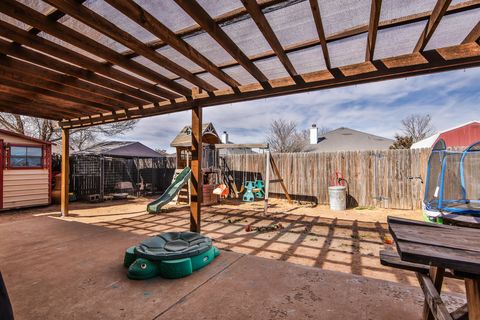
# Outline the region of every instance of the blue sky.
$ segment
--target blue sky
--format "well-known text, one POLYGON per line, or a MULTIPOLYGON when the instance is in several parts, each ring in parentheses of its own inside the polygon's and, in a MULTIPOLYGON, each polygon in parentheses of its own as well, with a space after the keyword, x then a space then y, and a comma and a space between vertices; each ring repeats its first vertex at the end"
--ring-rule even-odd
MULTIPOLYGON (((480 120, 480 67, 435 74, 352 86, 239 103, 217 106, 204 109, 204 122, 213 122, 219 134, 225 130, 229 133, 230 139, 236 143, 257 143, 265 141, 269 125, 272 120, 279 118, 296 121, 300 129, 308 129, 312 123, 330 128, 347 127, 390 138, 401 129, 400 120, 413 113, 430 114, 436 130, 443 130, 471 120, 480 120)), ((122 140, 137 140, 153 148, 160 148, 174 151, 168 145, 183 126, 191 122, 191 112, 181 112, 173 114, 142 119, 134 130, 114 138, 122 140)))

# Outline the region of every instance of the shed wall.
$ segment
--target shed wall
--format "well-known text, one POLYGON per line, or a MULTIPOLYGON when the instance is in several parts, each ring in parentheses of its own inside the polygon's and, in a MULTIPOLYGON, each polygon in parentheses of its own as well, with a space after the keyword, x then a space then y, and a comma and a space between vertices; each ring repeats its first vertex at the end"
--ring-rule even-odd
POLYGON ((3 208, 7 209, 27 206, 42 205, 47 205, 49 202, 49 169, 27 169, 25 170, 4 170, 3 175, 3 208))
MULTIPOLYGON (((40 205, 48 205, 50 201, 50 181, 49 168, 31 169, 7 169, 5 166, 5 150, 4 148, 2 158, 4 161, 3 166, 3 183, 3 196, 3 204, 2 209, 8 209, 40 205)), ((4 145, 9 144, 44 146, 41 142, 35 141, 6 133, 0 132, 0 140, 3 140, 4 145)))

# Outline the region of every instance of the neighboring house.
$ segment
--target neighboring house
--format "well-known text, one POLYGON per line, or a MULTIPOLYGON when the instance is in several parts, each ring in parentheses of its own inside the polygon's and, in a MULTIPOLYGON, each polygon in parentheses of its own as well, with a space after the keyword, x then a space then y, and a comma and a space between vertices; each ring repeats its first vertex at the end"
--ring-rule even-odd
POLYGON ((0 129, 0 141, 2 148, 0 155, 0 162, 2 166, 0 173, 0 209, 8 209, 51 204, 51 149, 52 143, 5 130, 0 129))
MULTIPOLYGON (((236 154, 253 154, 257 153, 255 152, 250 148, 229 148, 227 149, 219 149, 219 156, 231 155, 236 154)), ((221 143, 224 144, 233 144, 235 143, 231 141, 230 142, 228 132, 224 131, 221 137, 221 143)))
POLYGON ((165 155, 160 154, 152 149, 139 142, 133 141, 104 141, 96 144, 82 151, 77 151, 72 154, 79 155, 88 155, 88 154, 114 157, 129 158, 159 158, 165 155))
POLYGON ((310 130, 310 143, 304 148, 303 152, 327 152, 350 151, 382 150, 386 150, 392 145, 394 141, 390 139, 343 127, 333 130, 319 136, 318 129, 315 124, 314 124, 310 130))
POLYGON ((480 121, 471 121, 461 125, 442 131, 427 138, 414 143, 410 149, 429 148, 433 147, 438 140, 443 139, 445 142, 447 148, 452 147, 465 147, 470 145, 480 140, 480 121))

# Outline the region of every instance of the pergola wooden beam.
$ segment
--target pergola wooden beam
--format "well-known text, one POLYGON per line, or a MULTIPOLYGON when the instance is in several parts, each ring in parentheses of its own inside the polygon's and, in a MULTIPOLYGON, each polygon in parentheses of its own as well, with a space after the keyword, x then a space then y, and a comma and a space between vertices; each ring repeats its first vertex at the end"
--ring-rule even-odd
POLYGON ((4 102, 1 98, 0 101, 0 112, 13 113, 11 114, 24 115, 34 117, 38 117, 51 120, 57 121, 61 121, 62 117, 57 114, 58 115, 51 115, 34 111, 31 108, 20 105, 14 110, 12 110, 12 103, 10 102, 4 102))
POLYGON ((479 42, 480 40, 480 23, 479 21, 476 25, 469 33, 465 38, 462 43, 462 44, 474 42, 479 42))
MULTIPOLYGON (((34 101, 34 100, 26 97, 8 93, 2 92, 0 99, 3 103, 7 102, 14 105, 16 109, 18 107, 22 107, 25 109, 29 109, 37 115, 45 115, 56 118, 58 120, 62 120, 63 116, 59 114, 57 106, 51 105, 46 103, 34 101)), ((79 112, 75 112, 75 110, 66 110, 61 112, 64 116, 72 118, 80 118, 83 114, 79 112)))
POLYGON ((317 0, 310 0, 310 5, 315 24, 320 43, 322 50, 325 63, 327 69, 331 69, 331 64, 328 49, 327 42, 321 17, 320 11, 317 0))
POLYGON ((35 102, 42 103, 52 106, 55 106, 55 110, 56 114, 61 113, 65 110, 67 113, 71 111, 76 114, 82 116, 89 116, 93 113, 101 114, 105 112, 105 111, 92 107, 88 105, 84 105, 57 98, 51 96, 47 96, 28 89, 22 88, 13 87, 8 85, 3 84, 3 79, 0 79, 0 92, 3 94, 16 96, 21 97, 25 97, 35 102))
POLYGON ((185 56, 228 85, 233 88, 238 87, 240 84, 230 76, 224 72, 194 48, 178 36, 152 15, 146 11, 132 0, 107 0, 105 1, 128 17, 185 56))
POLYGON ((104 76, 99 76, 92 72, 63 62, 43 54, 0 39, 0 52, 38 65, 64 73, 69 74, 70 78, 61 78, 59 74, 56 74, 51 71, 47 70, 47 74, 54 75, 49 79, 57 78, 64 84, 70 82, 88 90, 93 93, 97 92, 102 95, 119 101, 122 104, 127 103, 131 106, 142 106, 149 103, 147 101, 136 98, 117 91, 105 88, 113 86, 116 89, 120 89, 125 86, 104 76), (73 80, 72 76, 89 81, 73 80), (91 83, 97 84, 97 86, 91 83))
POLYGON ((25 95, 37 97, 46 101, 50 101, 55 105, 59 106, 59 112, 63 107, 68 108, 73 107, 73 108, 77 107, 81 110, 87 115, 94 113, 100 114, 105 113, 105 109, 102 109, 95 106, 96 105, 88 101, 78 98, 69 96, 62 93, 57 92, 18 82, 9 80, 4 78, 0 78, 0 86, 8 87, 12 91, 16 91, 20 92, 25 95))
POLYGON ((259 81, 263 88, 267 89, 271 88, 267 78, 253 62, 252 63, 243 52, 235 43, 218 25, 200 5, 194 0, 175 0, 180 7, 213 38, 244 68, 258 81, 259 81))
POLYGON ((280 42, 274 32, 265 16, 262 11, 256 0, 242 0, 242 2, 245 7, 255 23, 258 27, 274 52, 291 77, 297 82, 303 82, 303 80, 298 74, 290 60, 284 50, 280 42))
POLYGON ((376 41, 377 34, 381 8, 382 0, 371 0, 371 7, 370 18, 369 22, 368 35, 366 51, 365 61, 371 61, 373 60, 376 41))
POLYGON ((40 37, 32 35, 23 30, 0 20, 0 36, 11 39, 17 43, 27 46, 50 55, 68 62, 82 67, 92 72, 96 72, 105 76, 116 79, 131 86, 125 85, 121 92, 152 102, 164 101, 160 96, 165 96, 172 99, 178 96, 168 91, 116 69, 109 65, 104 64, 95 60, 82 55, 72 50, 40 37), (135 89, 134 86, 144 90, 135 89))
POLYGON ((418 40, 413 52, 418 52, 423 51, 431 37, 436 29, 442 18, 445 14, 452 0, 438 0, 429 18, 428 22, 418 40))
POLYGON ((44 79, 32 76, 31 74, 24 73, 17 70, 7 68, 0 64, 0 78, 9 81, 13 82, 17 82, 21 84, 26 84, 30 86, 42 88, 47 90, 56 92, 60 93, 87 101, 89 106, 91 105, 101 109, 105 112, 115 112, 119 109, 107 105, 96 102, 91 101, 86 97, 82 95, 82 93, 75 89, 55 82, 47 81, 44 79))
MULTIPOLYGON (((413 15, 403 18, 380 22, 378 26, 378 30, 384 29, 388 27, 393 27, 401 25, 425 20, 429 15, 425 13, 413 15)), ((285 52, 288 53, 295 52, 321 45, 325 57, 325 51, 328 55, 328 49, 326 44, 322 45, 322 41, 313 39, 302 43, 294 44, 284 48, 285 52)), ((356 27, 349 31, 340 33, 327 37, 326 43, 330 43, 339 40, 352 36, 368 32, 368 25, 360 27, 356 27)), ((480 0, 475 0, 463 3, 449 7, 446 14, 453 14, 462 12, 468 9, 473 9, 480 8, 480 0)), ((253 62, 264 60, 275 56, 274 50, 250 56, 249 59, 253 62)), ((218 66, 221 68, 230 68, 239 64, 235 61, 231 62, 228 62, 218 66)), ((330 58, 325 59, 327 69, 330 69, 330 58)), ((204 70, 194 73, 198 75, 204 73, 204 70)), ((312 0, 316 4, 316 0, 312 0)))
POLYGON ((17 95, 13 93, 8 93, 2 92, 0 99, 3 103, 8 103, 15 106, 23 107, 24 109, 28 109, 38 115, 48 115, 48 116, 61 119, 67 117, 75 118, 75 117, 79 118, 82 114, 79 112, 75 112, 75 110, 68 110, 64 116, 58 113, 58 107, 54 106, 44 103, 34 101, 33 99, 22 96, 17 95))
POLYGON ((105 96, 105 91, 109 92, 108 89, 85 82, 74 77, 63 75, 35 65, 16 59, 0 55, 0 68, 2 71, 2 76, 15 81, 29 83, 33 81, 39 82, 34 79, 41 79, 52 85, 44 88, 56 91, 103 105, 105 110, 110 111, 116 111, 130 107, 138 107, 138 105, 124 103, 105 96), (11 74, 18 71, 18 75, 11 74), (33 80, 27 79, 29 76, 33 80))
MULTIPOLYGON (((304 84, 287 85, 274 87, 268 91, 258 87, 254 88, 249 87, 239 93, 225 92, 215 92, 214 96, 200 97, 192 101, 184 101, 171 104, 163 103, 158 107, 147 107, 142 111, 131 110, 129 115, 145 117, 187 110, 191 109, 194 103, 202 106, 211 106, 251 100, 316 90, 334 88, 351 85, 426 74, 480 66, 480 46, 475 43, 470 43, 451 47, 409 54, 398 57, 383 59, 357 65, 331 69, 339 76, 334 78, 327 70, 303 76, 308 79, 304 84)), ((95 121, 85 120, 64 121, 60 124, 66 127, 87 126, 112 121, 113 116, 100 116, 95 118, 95 121)))
MULTIPOLYGON (((49 12, 45 15, 51 20, 57 21, 60 20, 63 16, 64 18, 65 14, 58 10, 54 9, 49 12)), ((27 32, 33 35, 38 35, 41 31, 41 30, 34 27, 30 27, 27 32)), ((81 4, 85 2, 87 0, 77 0, 77 2, 81 4)))
MULTIPOLYGON (((212 17, 213 21, 219 25, 224 23, 241 17, 247 14, 246 8, 241 7, 231 11, 227 12, 216 17, 212 17)), ((180 30, 174 33, 179 37, 183 37, 191 35, 203 31, 202 27, 196 24, 180 30)), ((289 0, 260 0, 259 4, 262 9, 271 6, 276 5, 289 0)), ((167 44, 162 40, 154 40, 146 44, 153 49, 159 49, 167 44)), ((131 51, 125 51, 123 55, 130 57, 134 57, 137 55, 131 51)))
POLYGON ((38 12, 33 9, 14 0, 2 0, 0 3, 0 12, 37 28, 75 46, 102 58, 114 64, 116 64, 128 70, 181 94, 187 96, 191 94, 189 89, 148 68, 137 62, 126 58, 122 55, 113 50, 62 24, 54 21, 50 21, 47 17, 38 12))
MULTIPOLYGON (((33 94, 25 94, 25 91, 11 88, 6 86, 0 85, 0 99, 9 99, 9 101, 14 102, 19 104, 30 105, 30 109, 39 113, 46 111, 51 111, 58 116, 62 117, 59 112, 60 108, 55 102, 47 98, 37 95, 33 94)), ((83 109, 76 106, 70 106, 67 108, 62 108, 61 110, 65 117, 73 118, 77 117, 79 118, 88 115, 89 113, 83 109)))
MULTIPOLYGON (((429 18, 432 12, 428 11, 414 14, 389 20, 379 22, 378 30, 404 25, 421 21, 423 21, 429 18)), ((326 37, 327 42, 330 42, 361 34, 367 32, 370 25, 366 24, 364 25, 356 26, 350 29, 344 30, 326 37)), ((467 1, 456 4, 449 7, 445 15, 453 14, 475 9, 480 7, 480 0, 467 0, 467 1)), ((221 15, 213 19, 218 25, 241 17, 247 13, 245 8, 239 8, 221 15)), ((203 30, 200 26, 196 25, 177 31, 175 34, 180 37, 192 35, 203 30)), ((267 0, 263 1, 259 1, 259 6, 263 9, 289 0, 267 0)), ((161 40, 155 40, 146 44, 153 49, 159 49, 167 44, 161 40)), ((131 58, 137 56, 134 52, 128 50, 122 53, 127 57, 131 58)), ((315 4, 315 0, 309 0, 312 2, 315 4)))
MULTIPOLYGON (((106 35, 148 59, 162 67, 174 73, 195 85, 208 91, 213 91, 217 89, 206 81, 194 75, 184 68, 178 65, 165 57, 134 37, 129 33, 121 29, 114 24, 95 12, 73 0, 43 0, 56 7, 63 12, 86 24, 90 27, 106 35)), ((171 82, 169 88, 174 89, 171 82)))

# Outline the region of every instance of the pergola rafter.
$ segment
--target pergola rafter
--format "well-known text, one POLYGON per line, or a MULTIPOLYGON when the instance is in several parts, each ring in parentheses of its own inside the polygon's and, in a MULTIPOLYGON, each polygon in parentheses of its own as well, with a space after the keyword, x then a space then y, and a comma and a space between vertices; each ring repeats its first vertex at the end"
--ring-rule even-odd
POLYGON ((102 58, 161 85, 183 95, 190 95, 189 89, 146 67, 132 60, 126 58, 120 54, 104 45, 91 39, 83 34, 65 26, 59 22, 51 21, 45 16, 38 12, 14 0, 4 0, 0 2, 0 12, 1 12, 27 24, 31 25, 55 37, 93 54, 102 58))
POLYGON ((40 79, 46 83, 47 89, 51 89, 56 88, 61 92, 103 105, 107 111, 116 111, 122 109, 127 109, 130 107, 140 107, 137 105, 130 105, 119 100, 122 98, 111 98, 104 95, 110 94, 110 90, 78 79, 78 78, 65 75, 25 62, 5 56, 0 56, 0 70, 2 70, 2 76, 14 81, 17 81, 31 76, 32 82, 40 79))
POLYGON ((479 42, 480 40, 480 20, 465 38, 462 43, 463 44, 473 42, 479 42))
MULTIPOLYGON (((0 98, 0 112, 10 113, 18 115, 24 115, 33 117, 37 117, 38 113, 33 110, 32 109, 31 105, 20 104, 16 102, 7 100, 0 98), (17 106, 15 110, 11 110, 12 103, 17 106)), ((53 112, 44 112, 42 115, 43 118, 51 120, 58 121, 62 120, 62 117, 57 114, 53 112)))
MULTIPOLYGON (((36 101, 31 98, 27 98, 27 97, 15 94, 11 92, 6 92, 0 87, 0 92, 3 92, 0 98, 3 103, 8 103, 13 104, 26 108, 31 107, 29 108, 35 107, 44 109, 43 113, 49 116, 53 119, 57 120, 61 120, 62 117, 55 112, 57 108, 53 105, 40 101, 36 101)), ((70 117, 80 117, 83 113, 79 111, 75 110, 70 110, 64 113, 70 117)))
POLYGON ((107 77, 116 79, 122 83, 127 84, 121 91, 130 95, 152 102, 158 102, 164 100, 159 96, 165 96, 172 100, 179 96, 145 81, 114 68, 110 65, 106 65, 91 58, 85 56, 72 50, 45 39, 37 36, 33 36, 28 32, 0 20, 0 36, 11 39, 17 43, 36 49, 36 50, 66 61, 72 64, 80 66, 90 71, 107 76, 107 77), (144 90, 135 89, 134 86, 144 90))
POLYGON ((241 50, 217 24, 201 6, 196 1, 182 0, 175 0, 178 5, 189 15, 213 38, 243 67, 266 89, 271 87, 267 80, 269 80, 260 70, 241 50))
POLYGON ((87 115, 87 116, 92 112, 102 112, 87 105, 81 105, 77 103, 71 102, 50 96, 45 95, 34 91, 28 90, 28 88, 24 87, 21 89, 17 87, 12 87, 6 84, 0 83, 0 91, 4 97, 6 95, 26 98, 31 101, 36 102, 43 103, 47 105, 54 106, 53 111, 58 110, 58 105, 61 104, 68 106, 67 114, 69 112, 71 117, 79 117, 87 115))
MULTIPOLYGON (((431 15, 433 11, 426 11, 384 21, 380 21, 378 25, 378 30, 382 30, 427 20, 431 15)), ((363 24, 329 35, 326 39, 326 43, 331 42, 362 34, 368 31, 369 24, 363 24)), ((452 5, 446 11, 445 15, 460 13, 480 8, 480 0, 467 0, 467 1, 452 5)), ((226 13, 213 19, 218 25, 244 17, 248 13, 245 8, 241 8, 226 13)), ((187 37, 204 31, 198 24, 181 30, 175 33, 179 37, 187 37)), ((264 9, 289 0, 266 0, 264 1, 259 1, 259 6, 264 9)), ((161 40, 155 40, 146 44, 153 49, 160 49, 168 44, 161 40)), ((318 0, 309 0, 312 8, 312 12, 318 11, 318 0)), ((125 56, 131 58, 138 55, 129 50, 122 53, 125 56)), ((321 43, 317 41, 319 45, 321 43)), ((313 16, 315 17, 315 12, 313 16)))
POLYGON ((185 56, 228 85, 233 88, 238 87, 240 84, 230 76, 224 72, 194 48, 191 46, 149 13, 140 6, 131 0, 107 0, 108 3, 134 21, 146 29, 185 56))
POLYGON ((327 39, 325 35, 324 29, 321 16, 320 11, 317 0, 309 0, 312 13, 314 19, 315 25, 318 35, 319 41, 321 46, 326 67, 329 69, 331 68, 331 64, 328 49, 327 43, 327 39))
POLYGON ((438 0, 429 18, 428 22, 419 39, 414 49, 414 52, 419 52, 423 50, 432 36, 438 25, 445 14, 452 0, 438 0))
MULTIPOLYGON (((30 96, 35 96, 39 95, 42 97, 47 97, 56 100, 55 105, 59 106, 63 106, 67 109, 71 108, 72 105, 76 105, 81 109, 83 114, 89 115, 96 114, 101 114, 107 112, 101 106, 97 106, 97 104, 91 102, 83 99, 71 96, 58 92, 46 89, 36 86, 18 82, 13 81, 0 77, 0 85, 7 87, 11 89, 18 89, 24 91, 25 95, 30 96)), ((41 110, 36 110, 40 113, 36 115, 41 115, 41 110)))
MULTIPOLYGON (((86 24, 90 27, 106 35, 148 59, 191 82, 192 83, 208 91, 213 91, 218 89, 192 74, 187 70, 161 55, 161 54, 150 48, 145 44, 93 11, 73 0, 44 0, 48 3, 56 7, 63 12, 86 24)), ((165 82, 163 84, 173 90, 177 87, 165 82)))
POLYGON ((365 61, 369 61, 373 60, 377 34, 381 8, 382 0, 371 0, 371 8, 369 24, 368 31, 368 38, 367 42, 366 51, 365 61))
MULTIPOLYGON (((330 43, 368 32, 369 24, 352 28, 349 30, 336 33, 325 38, 325 41, 314 39, 300 43, 284 47, 285 53, 291 53, 311 48, 316 46, 321 45, 324 56, 327 69, 331 69, 327 43, 330 43)), ((433 12, 430 11, 390 20, 382 21, 378 23, 377 31, 402 26, 408 24, 427 20, 433 12)), ((444 16, 464 12, 468 10, 474 10, 480 8, 480 0, 473 0, 460 3, 453 6, 450 6, 444 16)), ((249 59, 254 62, 265 60, 275 56, 275 52, 273 51, 264 52, 260 54, 249 56, 249 59)), ((310 0, 313 16, 316 22, 316 11, 319 15, 317 0, 310 0)), ((237 61, 233 61, 218 66, 223 69, 239 65, 237 61)), ((316 23, 317 31, 319 25, 322 29, 321 32, 323 32, 323 25, 316 23)), ((204 73, 204 71, 195 72, 196 75, 200 75, 204 73)), ((128 52, 125 55, 130 57, 132 53, 128 52)), ((470 41, 464 41, 463 43, 472 42, 470 41)), ((181 30, 178 34, 182 34, 181 30)), ((279 1, 273 1, 276 3, 279 1)), ((235 17, 237 15, 231 15, 235 17)))
POLYGON ((245 6, 248 12, 260 30, 274 52, 291 77, 297 82, 303 82, 303 80, 298 74, 290 60, 284 50, 281 44, 276 35, 262 11, 256 0, 242 0, 243 5, 245 6))
POLYGON ((125 109, 131 107, 139 107, 149 103, 147 102, 127 95, 120 92, 109 89, 102 85, 109 84, 111 80, 107 78, 97 76, 89 72, 34 51, 11 44, 0 39, 0 52, 32 63, 28 63, 12 59, 12 64, 23 70, 29 70, 28 72, 46 79, 63 84, 68 85, 81 90, 87 91, 87 95, 96 94, 105 97, 115 106, 123 107, 125 109), (68 75, 49 70, 52 69, 63 72, 68 75), (38 68, 36 65, 43 66, 38 68))

